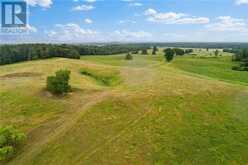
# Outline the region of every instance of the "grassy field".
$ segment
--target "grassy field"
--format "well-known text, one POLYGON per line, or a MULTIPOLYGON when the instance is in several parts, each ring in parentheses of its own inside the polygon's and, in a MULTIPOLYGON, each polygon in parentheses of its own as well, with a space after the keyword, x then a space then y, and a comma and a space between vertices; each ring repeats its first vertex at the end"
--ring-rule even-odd
POLYGON ((196 57, 186 57, 176 58, 178 59, 173 62, 173 64, 175 67, 188 72, 194 73, 212 78, 213 78, 225 81, 232 83, 242 84, 244 85, 248 85, 248 81, 247 72, 238 71, 230 70, 231 67, 239 64, 232 62, 230 56, 227 56, 219 58, 211 57, 201 57, 202 58, 196 57))
POLYGON ((178 57, 170 64, 166 63, 162 55, 154 56, 135 56, 132 61, 125 60, 125 55, 117 55, 115 56, 86 56, 79 60, 62 59, 60 58, 28 62, 4 66, 0 66, 0 125, 13 125, 27 133, 28 137, 26 143, 13 159, 2 164, 15 165, 50 165, 61 164, 65 165, 90 164, 207 164, 248 164, 248 141, 248 72, 238 72, 230 70, 232 65, 230 55, 216 58, 196 56, 178 57), (49 94, 45 89, 46 76, 51 75, 58 69, 71 69, 71 84, 73 88, 73 92, 63 97, 56 97, 49 94))

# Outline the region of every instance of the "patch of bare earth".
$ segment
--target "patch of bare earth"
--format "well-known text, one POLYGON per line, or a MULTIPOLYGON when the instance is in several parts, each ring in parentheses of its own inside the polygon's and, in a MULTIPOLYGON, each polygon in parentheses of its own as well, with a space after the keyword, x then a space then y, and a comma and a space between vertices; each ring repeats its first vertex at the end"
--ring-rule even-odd
POLYGON ((13 73, 7 74, 0 76, 0 79, 4 79, 19 78, 34 77, 38 77, 42 75, 41 73, 29 72, 21 72, 17 73, 13 73))

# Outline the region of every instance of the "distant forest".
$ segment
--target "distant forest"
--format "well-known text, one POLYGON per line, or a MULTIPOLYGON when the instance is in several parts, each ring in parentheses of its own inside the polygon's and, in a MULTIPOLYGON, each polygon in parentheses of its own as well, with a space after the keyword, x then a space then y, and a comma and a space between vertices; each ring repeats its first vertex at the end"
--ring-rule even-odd
POLYGON ((23 61, 28 61, 33 60, 50 58, 55 57, 59 57, 77 59, 84 55, 110 55, 131 52, 136 52, 140 50, 147 49, 149 48, 145 45, 141 44, 134 44, 106 45, 79 45, 57 44, 20 44, 18 45, 0 45, 0 65, 6 64, 10 64, 23 61))
POLYGON ((215 42, 173 42, 169 43, 146 43, 143 45, 150 46, 155 45, 161 47, 172 47, 189 48, 202 48, 219 49, 239 49, 248 48, 248 43, 231 42, 227 43, 215 42))
POLYGON ((248 43, 188 43, 179 42, 175 43, 141 43, 119 44, 88 44, 90 45, 82 44, 26 44, 0 45, 0 65, 6 64, 10 64, 23 61, 51 58, 54 57, 59 57, 77 59, 84 55, 112 55, 116 54, 134 52, 145 51, 150 48, 154 46, 161 47, 169 47, 192 48, 210 48, 230 49, 232 50, 248 48, 248 43))

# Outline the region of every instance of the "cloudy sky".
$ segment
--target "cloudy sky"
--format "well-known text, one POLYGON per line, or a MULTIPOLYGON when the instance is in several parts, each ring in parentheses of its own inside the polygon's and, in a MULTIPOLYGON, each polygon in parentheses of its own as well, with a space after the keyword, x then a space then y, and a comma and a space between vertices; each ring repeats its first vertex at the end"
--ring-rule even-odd
POLYGON ((248 0, 26 0, 29 5, 29 35, 0 35, 0 42, 65 42, 69 43, 106 42, 172 42, 176 41, 193 42, 248 42, 248 0))

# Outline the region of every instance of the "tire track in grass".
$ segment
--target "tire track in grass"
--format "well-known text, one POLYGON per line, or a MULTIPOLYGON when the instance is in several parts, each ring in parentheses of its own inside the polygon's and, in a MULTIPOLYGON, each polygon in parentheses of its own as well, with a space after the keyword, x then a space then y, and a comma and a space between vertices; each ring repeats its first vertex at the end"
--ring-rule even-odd
POLYGON ((129 122, 126 127, 125 127, 114 136, 106 140, 105 143, 103 143, 96 145, 92 151, 85 155, 82 154, 78 156, 78 157, 74 163, 71 164, 75 165, 79 165, 83 163, 81 162, 83 162, 90 159, 93 155, 109 144, 115 141, 121 137, 123 135, 130 129, 136 125, 149 114, 152 112, 152 109, 147 110, 143 115, 142 115, 136 119, 129 122))
POLYGON ((37 142, 33 143, 31 147, 30 145, 30 150, 26 150, 11 161, 7 164, 25 164, 28 162, 32 161, 33 155, 36 155, 40 153, 48 143, 50 143, 55 140, 60 136, 61 136, 69 130, 72 126, 76 124, 85 113, 88 110, 93 106, 99 103, 105 99, 113 93, 110 91, 102 91, 104 92, 100 93, 93 94, 88 97, 87 98, 88 102, 84 104, 82 103, 76 105, 77 107, 81 107, 77 110, 73 112, 76 112, 71 115, 65 116, 64 115, 61 119, 59 119, 63 121, 61 125, 54 129, 52 131, 37 142))

